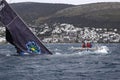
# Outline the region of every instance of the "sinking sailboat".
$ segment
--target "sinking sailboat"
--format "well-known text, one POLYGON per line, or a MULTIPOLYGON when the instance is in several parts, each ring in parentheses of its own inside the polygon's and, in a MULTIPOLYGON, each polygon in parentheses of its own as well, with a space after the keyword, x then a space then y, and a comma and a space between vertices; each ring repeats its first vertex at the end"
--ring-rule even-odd
POLYGON ((49 51, 41 42, 37 37, 37 36, 34 35, 25 23, 16 13, 5 0, 0 0, 0 21, 5 25, 6 31, 6 40, 13 45, 14 45, 17 51, 17 53, 22 54, 20 53, 24 54, 22 53, 37 54, 51 54, 53 53, 49 51))

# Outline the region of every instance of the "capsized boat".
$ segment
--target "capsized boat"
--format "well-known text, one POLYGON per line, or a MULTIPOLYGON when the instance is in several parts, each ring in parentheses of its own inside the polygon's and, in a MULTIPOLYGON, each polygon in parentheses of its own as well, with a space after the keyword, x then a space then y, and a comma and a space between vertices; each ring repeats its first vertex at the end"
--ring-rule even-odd
POLYGON ((5 25, 6 31, 6 40, 13 45, 14 45, 17 51, 17 53, 21 54, 25 53, 34 54, 52 54, 52 52, 47 49, 43 44, 37 37, 37 36, 34 35, 28 27, 27 25, 10 6, 5 0, 0 0, 0 21, 5 25))

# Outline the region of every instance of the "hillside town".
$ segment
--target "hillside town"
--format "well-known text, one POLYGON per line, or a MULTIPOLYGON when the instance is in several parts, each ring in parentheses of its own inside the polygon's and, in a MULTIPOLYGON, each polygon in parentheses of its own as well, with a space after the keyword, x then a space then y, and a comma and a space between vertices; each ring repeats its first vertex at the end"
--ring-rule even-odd
MULTIPOLYGON (((59 24, 57 23, 52 26, 53 27, 46 25, 48 24, 41 25, 40 30, 37 34, 40 37, 45 34, 49 35, 48 36, 44 36, 41 38, 43 42, 48 43, 71 43, 82 42, 82 41, 87 39, 88 40, 92 42, 103 42, 107 43, 111 42, 113 43, 120 42, 120 33, 118 33, 118 29, 110 28, 111 29, 103 28, 85 27, 82 28, 76 27, 70 24, 65 24, 67 23, 59 24)), ((35 30, 34 28, 33 30, 35 30)))
MULTIPOLYGON (((61 24, 56 23, 56 25, 55 23, 52 27, 47 25, 47 24, 42 25, 38 27, 39 26, 28 25, 31 26, 30 29, 30 30, 42 40, 42 42, 47 43, 79 43, 85 40, 87 40, 93 42, 99 42, 110 43, 108 42, 112 43, 116 43, 120 42, 120 33, 118 33, 118 29, 111 28, 109 29, 105 28, 101 28, 87 27, 79 28, 81 27, 76 27, 73 25, 65 23, 61 24)), ((0 42, 5 42, 5 29, 4 27, 0 27, 0 42)))

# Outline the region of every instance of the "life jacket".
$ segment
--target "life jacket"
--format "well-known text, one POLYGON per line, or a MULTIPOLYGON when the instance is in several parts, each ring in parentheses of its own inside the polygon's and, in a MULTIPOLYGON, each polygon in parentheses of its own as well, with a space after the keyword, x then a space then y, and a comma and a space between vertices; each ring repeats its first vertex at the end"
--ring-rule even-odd
POLYGON ((86 46, 84 42, 82 45, 82 48, 85 48, 86 46))
POLYGON ((92 47, 91 43, 87 43, 86 46, 86 47, 91 48, 92 47))

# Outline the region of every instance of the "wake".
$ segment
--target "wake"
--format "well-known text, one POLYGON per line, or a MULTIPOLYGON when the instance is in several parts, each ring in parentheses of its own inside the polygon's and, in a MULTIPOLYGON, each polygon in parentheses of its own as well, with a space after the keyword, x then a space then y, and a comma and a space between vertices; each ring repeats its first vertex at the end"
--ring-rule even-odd
MULTIPOLYGON (((109 54, 110 52, 109 48, 106 46, 101 46, 99 47, 98 48, 98 49, 94 51, 88 51, 90 50, 82 51, 78 51, 80 50, 74 51, 74 50, 70 53, 57 52, 57 50, 54 54, 54 56, 68 56, 81 55, 85 55, 98 54, 98 55, 109 54)), ((70 50, 69 48, 68 50, 70 50)))

